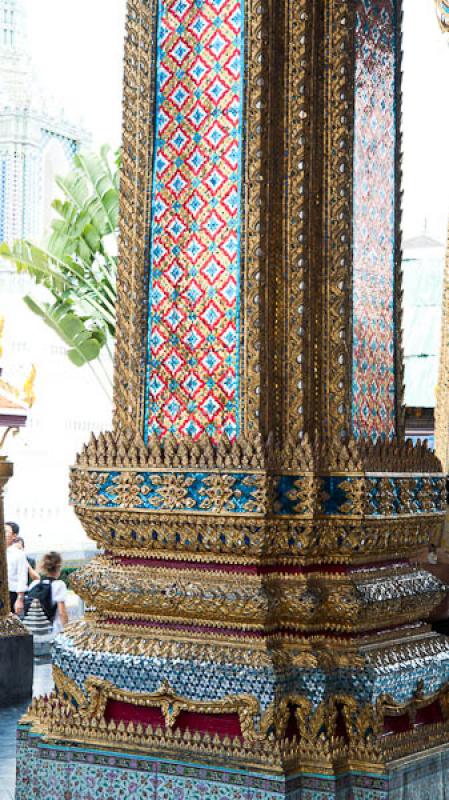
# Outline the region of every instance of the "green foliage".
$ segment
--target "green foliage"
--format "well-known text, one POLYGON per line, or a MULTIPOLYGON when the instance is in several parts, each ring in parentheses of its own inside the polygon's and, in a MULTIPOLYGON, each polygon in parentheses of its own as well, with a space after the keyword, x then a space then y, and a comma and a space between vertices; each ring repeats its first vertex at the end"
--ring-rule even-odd
POLYGON ((112 165, 108 147, 103 147, 99 153, 77 154, 74 159, 74 166, 68 175, 55 179, 62 196, 51 205, 57 214, 51 224, 51 230, 43 246, 26 240, 17 241, 10 247, 5 243, 0 244, 0 256, 3 262, 13 263, 18 272, 27 272, 37 284, 47 289, 48 301, 28 295, 23 299, 30 310, 41 318, 66 344, 68 357, 77 367, 98 362, 109 383, 109 376, 101 362, 100 356, 106 354, 107 361, 111 360, 110 345, 115 336, 115 318, 118 219, 119 209, 119 169, 118 158, 112 165))
POLYGON ((47 325, 55 331, 68 347, 68 357, 77 366, 83 366, 86 362, 91 361, 99 357, 100 351, 104 343, 104 335, 100 329, 89 330, 85 327, 84 320, 71 311, 66 309, 64 305, 58 306, 45 303, 40 305, 27 295, 24 299, 27 305, 31 310, 45 321, 47 325))

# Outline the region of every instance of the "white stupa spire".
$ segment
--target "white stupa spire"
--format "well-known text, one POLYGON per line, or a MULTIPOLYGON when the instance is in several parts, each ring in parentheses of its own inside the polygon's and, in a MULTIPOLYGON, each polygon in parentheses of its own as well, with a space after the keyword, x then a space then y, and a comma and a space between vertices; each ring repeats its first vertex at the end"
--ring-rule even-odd
POLYGON ((31 77, 30 60, 28 55, 26 17, 26 5, 25 0, 0 0, 0 90, 3 104, 7 103, 15 107, 29 104, 31 93, 31 77))
POLYGON ((48 94, 42 88, 32 63, 30 41, 27 35, 27 11, 30 3, 40 0, 0 0, 0 240, 10 244, 17 239, 30 238, 39 241, 48 227, 52 213, 51 204, 55 196, 55 176, 69 170, 75 153, 86 138, 81 127, 67 119, 61 109, 61 104, 49 101, 48 94))
POLYGON ((17 52, 21 50, 22 41, 25 31, 24 23, 25 19, 24 13, 25 11, 22 0, 0 0, 0 28, 1 32, 0 47, 0 51, 12 51, 17 52))

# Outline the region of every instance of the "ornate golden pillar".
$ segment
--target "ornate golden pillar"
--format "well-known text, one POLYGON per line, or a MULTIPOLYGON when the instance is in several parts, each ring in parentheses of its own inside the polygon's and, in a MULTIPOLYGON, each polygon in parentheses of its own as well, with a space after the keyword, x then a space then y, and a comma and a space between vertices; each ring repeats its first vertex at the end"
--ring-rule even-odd
POLYGON ((442 463, 445 474, 449 472, 449 343, 448 339, 449 333, 449 246, 446 252, 446 260, 443 287, 442 312, 441 342, 438 384, 436 392, 435 425, 435 442, 436 452, 442 463))
POLYGON ((17 618, 10 615, 6 557, 6 544, 4 530, 3 501, 3 495, 4 487, 11 476, 13 472, 12 464, 0 458, 0 633, 10 631, 15 627, 15 622, 17 618))
MULTIPOLYGON (((443 286, 441 340, 438 385, 436 391, 435 422, 435 447, 436 453, 441 462, 446 476, 449 471, 449 347, 448 343, 449 327, 449 236, 448 238, 443 286)), ((436 7, 441 29, 445 32, 449 32, 449 5, 443 0, 436 0, 436 7)), ((447 548, 448 540, 448 520, 446 515, 446 523, 441 544, 447 548)))
POLYGON ((6 546, 4 530, 3 499, 3 493, 5 485, 13 473, 13 465, 0 455, 0 707, 9 706, 29 700, 32 694, 33 670, 33 639, 23 624, 14 614, 10 613, 6 556, 6 546))
MULTIPOLYGON (((48 779, 47 747, 61 748, 76 760, 80 784, 100 789, 106 752, 114 765, 113 800, 139 784, 155 798, 322 798, 389 796, 402 757, 446 745, 449 646, 423 622, 445 593, 444 585, 414 564, 416 552, 439 535, 444 515, 444 482, 439 462, 424 446, 404 445, 400 327, 400 137, 401 3, 397 0, 278 0, 129 0, 124 97, 124 137, 114 427, 84 447, 71 474, 72 501, 85 529, 104 552, 78 574, 74 585, 93 610, 58 639, 54 654, 56 692, 49 702, 34 704, 21 731, 19 799, 30 773, 44 798, 48 779)), ((76 786, 64 759, 50 768, 58 774, 55 800, 76 786)))

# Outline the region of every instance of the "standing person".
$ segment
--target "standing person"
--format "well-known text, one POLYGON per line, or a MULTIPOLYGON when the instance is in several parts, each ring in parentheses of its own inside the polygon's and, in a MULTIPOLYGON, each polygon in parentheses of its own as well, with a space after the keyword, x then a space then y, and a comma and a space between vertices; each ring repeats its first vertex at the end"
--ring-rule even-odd
POLYGON ((28 563, 24 551, 16 546, 16 542, 19 532, 19 526, 13 522, 9 522, 5 524, 7 568, 8 576, 8 584, 10 604, 11 611, 14 611, 19 616, 23 614, 24 610, 24 598, 28 583, 28 563))
POLYGON ((62 567, 62 556, 58 553, 53 551, 44 555, 39 566, 40 579, 35 581, 30 585, 27 598, 27 603, 29 606, 34 598, 39 599, 42 607, 52 625, 54 634, 60 632, 68 622, 68 617, 66 605, 67 588, 65 582, 59 579, 62 567))
POLYGON ((19 525, 15 522, 9 521, 4 524, 5 535, 13 537, 13 543, 17 543, 19 536, 20 529, 19 525))
MULTIPOLYGON (((26 555, 28 563, 29 581, 39 580, 40 576, 39 575, 35 568, 35 560, 30 558, 26 555)), ((23 537, 18 536, 16 537, 15 546, 25 552, 25 545, 23 537)))

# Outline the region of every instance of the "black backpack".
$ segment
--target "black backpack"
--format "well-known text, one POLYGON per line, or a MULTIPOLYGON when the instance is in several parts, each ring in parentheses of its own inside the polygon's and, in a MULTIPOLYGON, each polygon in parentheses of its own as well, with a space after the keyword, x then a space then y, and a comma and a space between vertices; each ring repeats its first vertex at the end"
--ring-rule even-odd
POLYGON ((57 604, 52 602, 52 585, 54 578, 44 577, 28 591, 25 600, 24 607, 25 615, 27 614, 31 606, 32 602, 36 599, 40 602, 41 607, 50 623, 52 623, 56 615, 57 609, 57 604))

